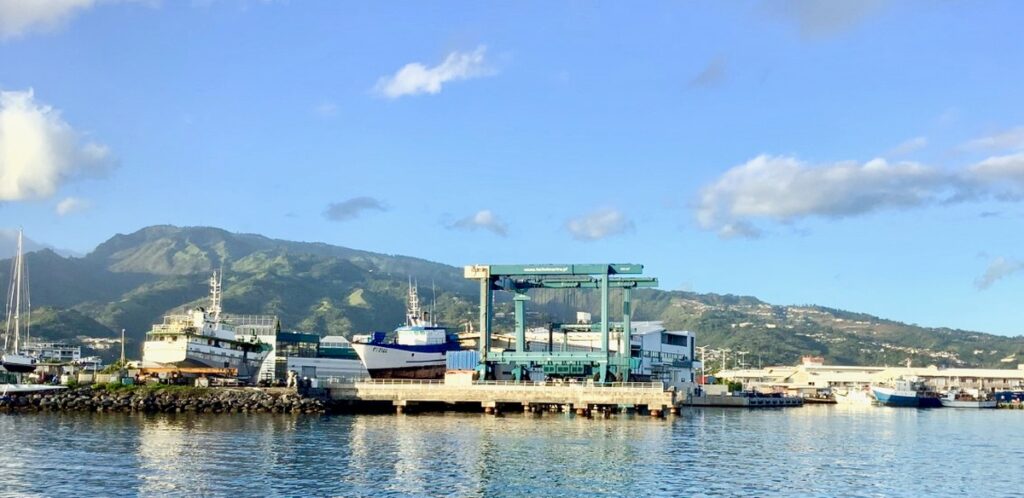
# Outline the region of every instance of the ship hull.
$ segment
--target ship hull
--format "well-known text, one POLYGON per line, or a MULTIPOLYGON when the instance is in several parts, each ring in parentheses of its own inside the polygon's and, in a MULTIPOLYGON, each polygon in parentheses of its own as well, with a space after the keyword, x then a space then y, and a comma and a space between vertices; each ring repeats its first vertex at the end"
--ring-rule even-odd
POLYGON ((942 407, 955 408, 969 408, 973 409, 996 408, 997 404, 996 400, 970 401, 972 400, 953 400, 942 398, 941 403, 942 407))
POLYGON ((850 390, 843 392, 837 391, 833 394, 837 404, 850 405, 858 405, 867 406, 872 405, 876 400, 867 392, 859 390, 850 390))
POLYGON ((446 370, 444 365, 440 366, 420 366, 399 368, 387 369, 380 369, 368 370, 369 376, 375 379, 442 379, 446 370))
POLYGON ((887 388, 879 387, 874 387, 873 393, 878 403, 885 406, 900 407, 919 407, 920 405, 918 396, 914 392, 906 393, 887 388))
POLYGON ((353 347, 365 366, 371 378, 412 379, 438 379, 443 378, 446 368, 446 350, 439 350, 435 347, 429 348, 418 348, 414 346, 396 347, 392 345, 382 344, 352 343, 353 347))
POLYGON ((144 345, 143 366, 173 367, 178 368, 202 368, 235 369, 239 378, 250 378, 256 375, 266 354, 262 352, 241 352, 237 350, 194 343, 180 344, 168 343, 161 341, 147 341, 144 345))
POLYGON ((30 373, 36 370, 36 366, 33 360, 26 356, 18 354, 4 354, 0 360, 0 364, 7 372, 14 373, 30 373))

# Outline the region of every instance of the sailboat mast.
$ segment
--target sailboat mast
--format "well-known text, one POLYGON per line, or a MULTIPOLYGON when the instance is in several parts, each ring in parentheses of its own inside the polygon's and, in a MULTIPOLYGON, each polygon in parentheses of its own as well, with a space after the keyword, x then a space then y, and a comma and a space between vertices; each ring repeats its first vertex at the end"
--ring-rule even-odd
POLYGON ((7 352, 11 340, 12 324, 14 305, 14 300, 15 278, 17 261, 16 257, 12 258, 11 275, 10 273, 11 278, 8 291, 6 303, 6 320, 4 336, 4 343, 3 352, 7 352))
POLYGON ((21 286, 22 280, 23 252, 23 231, 19 229, 17 245, 15 276, 15 295, 13 320, 14 324, 13 353, 18 354, 20 347, 19 340, 20 332, 21 286))

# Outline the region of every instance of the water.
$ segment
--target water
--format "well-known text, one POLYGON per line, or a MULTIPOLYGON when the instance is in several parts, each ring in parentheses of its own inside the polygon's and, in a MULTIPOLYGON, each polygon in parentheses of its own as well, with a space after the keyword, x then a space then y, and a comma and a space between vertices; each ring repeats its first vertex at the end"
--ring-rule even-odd
POLYGON ((1024 412, 999 410, 905 409, 866 407, 811 406, 784 410, 690 409, 678 417, 659 420, 638 416, 608 419, 584 419, 562 414, 490 416, 464 413, 314 417, 261 415, 153 416, 113 414, 46 414, 0 415, 0 495, 128 495, 539 496, 1020 496, 1024 491, 1019 478, 1024 468, 1024 412))

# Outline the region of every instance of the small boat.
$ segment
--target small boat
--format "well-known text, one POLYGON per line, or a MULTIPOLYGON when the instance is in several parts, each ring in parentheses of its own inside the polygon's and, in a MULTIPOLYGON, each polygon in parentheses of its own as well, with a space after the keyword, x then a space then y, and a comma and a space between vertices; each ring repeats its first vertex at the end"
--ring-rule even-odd
POLYGON ((384 332, 376 332, 372 334, 355 336, 351 343, 372 378, 433 379, 443 378, 447 367, 447 352, 461 350, 457 334, 448 332, 445 328, 437 325, 428 313, 421 312, 416 288, 410 281, 408 296, 406 324, 396 329, 393 338, 388 339, 384 332))
POLYGON ((937 393, 928 391, 923 382, 915 377, 905 378, 901 377, 886 385, 872 385, 871 390, 878 402, 883 406, 929 408, 942 406, 941 402, 937 393))
POLYGON ((996 408, 997 404, 997 399, 988 398, 955 389, 948 392, 940 400, 943 407, 956 408, 972 408, 976 409, 987 408, 996 408))
POLYGON ((804 404, 837 404, 836 398, 833 394, 829 393, 819 393, 817 394, 803 397, 804 404))
POLYGON ((848 405, 873 405, 876 401, 870 389, 866 386, 862 388, 851 388, 847 389, 837 388, 833 388, 832 393, 837 404, 848 405))
POLYGON ((4 347, 0 359, 0 364, 6 372, 17 373, 30 373, 36 369, 36 359, 20 350, 23 340, 27 342, 31 317, 28 295, 27 275, 24 268, 23 239, 23 232, 19 230, 17 240, 17 249, 15 257, 12 261, 11 281, 8 294, 7 307, 8 311, 5 330, 4 347))

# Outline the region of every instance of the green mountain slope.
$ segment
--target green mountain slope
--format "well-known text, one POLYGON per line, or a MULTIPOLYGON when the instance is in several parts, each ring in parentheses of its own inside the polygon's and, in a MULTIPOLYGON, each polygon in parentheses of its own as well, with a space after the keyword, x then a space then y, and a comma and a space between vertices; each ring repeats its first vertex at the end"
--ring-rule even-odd
MULTIPOLYGON (((423 302, 436 302, 437 315, 454 328, 476 319, 477 286, 463 278, 461 269, 416 258, 381 254, 318 243, 284 241, 253 234, 237 234, 210 227, 151 226, 130 234, 117 234, 82 258, 65 258, 47 249, 27 255, 33 305, 53 308, 38 314, 34 334, 55 339, 68 339, 79 336, 109 337, 124 328, 136 353, 146 332, 168 312, 183 306, 205 304, 208 278, 214 269, 224 268, 224 309, 234 314, 277 314, 286 328, 311 331, 324 335, 392 329, 404 319, 404 300, 409 279, 418 280, 423 302)), ((747 352, 747 363, 792 364, 805 354, 823 355, 831 363, 868 364, 897 364, 911 358, 916 364, 1006 366, 1024 361, 1024 337, 1007 337, 958 330, 922 328, 862 314, 811 306, 774 306, 751 297, 673 291, 641 290, 634 292, 636 320, 664 320, 671 327, 697 331, 699 344, 747 352)), ((577 310, 591 311, 596 319, 599 306, 597 292, 531 291, 530 326, 573 321, 577 310)), ((509 296, 498 293, 496 310, 507 314, 498 320, 498 328, 511 328, 509 296)), ((9 261, 0 262, 0 282, 9 281, 9 261)))

